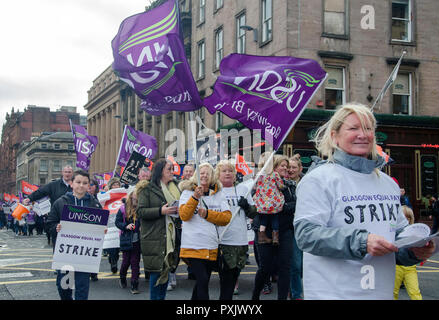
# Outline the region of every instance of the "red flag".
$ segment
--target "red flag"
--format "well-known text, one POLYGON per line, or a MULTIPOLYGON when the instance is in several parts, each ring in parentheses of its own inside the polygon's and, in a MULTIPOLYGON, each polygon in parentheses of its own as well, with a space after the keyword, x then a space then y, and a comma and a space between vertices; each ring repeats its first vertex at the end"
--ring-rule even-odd
POLYGON ((129 189, 120 188, 118 189, 113 189, 103 194, 98 194, 98 198, 101 205, 102 205, 103 209, 108 210, 110 211, 110 215, 113 214, 117 214, 117 213, 119 209, 122 205, 123 204, 122 199, 127 197, 129 193, 129 189))
POLYGON ((4 193, 4 200, 9 202, 10 200, 11 202, 11 195, 6 193, 4 193))
POLYGON ((380 156, 384 158, 386 163, 388 163, 390 158, 389 155, 386 154, 383 150, 381 146, 377 145, 376 146, 377 152, 380 156))
POLYGON ((106 182, 107 184, 108 182, 112 177, 112 175, 107 173, 104 174, 104 179, 106 182))
POLYGON ((33 192, 39 189, 38 188, 38 187, 34 185, 24 181, 20 181, 22 182, 21 186, 21 190, 23 194, 29 195, 33 192))
POLYGON ((147 158, 146 160, 145 158, 145 164, 147 168, 151 171, 152 171, 153 163, 154 165, 153 161, 152 161, 147 158))
POLYGON ((168 155, 167 158, 168 160, 172 162, 173 166, 173 174, 179 176, 181 173, 181 169, 180 165, 176 162, 172 156, 168 155))
POLYGON ((243 156, 236 154, 235 162, 235 166, 236 170, 244 175, 245 175, 249 174, 253 172, 247 164, 243 156))

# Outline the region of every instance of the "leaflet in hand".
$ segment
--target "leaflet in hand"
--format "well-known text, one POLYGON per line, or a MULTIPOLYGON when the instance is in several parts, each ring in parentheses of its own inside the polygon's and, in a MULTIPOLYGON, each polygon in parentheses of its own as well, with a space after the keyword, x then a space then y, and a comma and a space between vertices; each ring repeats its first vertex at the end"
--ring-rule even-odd
POLYGON ((430 228, 426 224, 420 223, 416 223, 405 228, 405 230, 398 235, 398 239, 395 241, 395 245, 399 248, 423 247, 431 240, 437 241, 439 238, 439 232, 434 234, 430 235, 430 228))
POLYGON ((37 213, 38 217, 39 216, 45 215, 49 213, 51 209, 51 205, 50 200, 48 197, 45 197, 41 199, 36 201, 33 206, 33 211, 37 213))

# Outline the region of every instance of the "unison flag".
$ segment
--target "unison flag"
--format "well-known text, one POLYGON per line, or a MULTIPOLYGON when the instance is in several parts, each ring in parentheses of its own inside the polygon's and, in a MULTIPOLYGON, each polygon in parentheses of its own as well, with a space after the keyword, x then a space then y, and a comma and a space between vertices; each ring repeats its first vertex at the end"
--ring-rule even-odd
POLYGON ((185 50, 180 36, 179 23, 179 14, 177 1, 169 0, 154 9, 129 17, 123 21, 116 36, 112 42, 113 55, 114 59, 113 67, 120 79, 128 84, 142 100, 141 108, 151 114, 156 115, 163 114, 173 110, 178 111, 192 111, 200 108, 202 104, 198 91, 185 55, 185 50))
POLYGON ((85 128, 79 125, 73 125, 72 128, 77 161, 76 162, 76 167, 81 168, 88 171, 90 164, 90 160, 93 153, 96 149, 98 142, 98 136, 90 136, 85 128))
POLYGON ((117 160, 117 165, 125 167, 130 157, 133 150, 139 153, 145 157, 149 159, 154 158, 157 151, 157 142, 155 138, 145 133, 138 131, 133 128, 129 126, 125 126, 117 160))
POLYGON ((220 65, 221 74, 215 82, 213 94, 204 99, 204 105, 211 114, 220 111, 229 117, 237 120, 250 129, 260 129, 262 137, 272 145, 277 150, 295 123, 314 94, 325 80, 326 73, 315 60, 290 57, 270 56, 257 56, 238 54, 231 54, 223 59, 220 65))

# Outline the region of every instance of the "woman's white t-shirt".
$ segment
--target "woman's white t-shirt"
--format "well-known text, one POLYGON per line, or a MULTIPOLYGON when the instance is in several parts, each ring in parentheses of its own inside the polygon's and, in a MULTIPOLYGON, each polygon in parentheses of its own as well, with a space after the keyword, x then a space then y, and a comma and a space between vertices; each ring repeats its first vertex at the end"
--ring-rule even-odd
MULTIPOLYGON (((381 235, 390 242, 395 243, 395 231, 407 225, 407 221, 402 212, 399 198, 400 190, 396 183, 388 176, 382 172, 365 174, 354 171, 337 164, 324 164, 304 176, 297 188, 297 201, 295 217, 295 222, 304 219, 310 222, 330 228, 364 229, 371 233, 381 235)), ((378 257, 367 254, 362 260, 347 260, 315 255, 304 252, 303 267, 304 295, 305 299, 393 299, 393 291, 395 275, 395 257, 393 253, 378 257)))
MULTIPOLYGON (((247 220, 245 213, 243 209, 236 211, 238 207, 238 201, 241 196, 247 196, 246 198, 250 206, 254 204, 251 194, 245 184, 240 183, 236 187, 222 188, 221 192, 231 208, 232 214, 236 213, 236 217, 232 217, 230 225, 218 227, 218 231, 220 236, 220 243, 226 245, 233 245, 237 246, 248 245, 249 240, 248 233, 248 225, 247 220)), ((253 230, 252 232, 254 238, 253 230)))
MULTIPOLYGON (((219 236, 216 225, 199 216, 198 214, 194 214, 191 219, 182 222, 182 231, 181 248, 194 249, 208 249, 210 250, 218 248, 219 240, 219 236)), ((227 202, 220 192, 218 192, 210 196, 203 196, 202 199, 207 206, 209 210, 220 211, 220 212, 230 210, 227 202)), ((179 202, 180 206, 188 202, 194 193, 194 191, 184 190, 181 195, 179 202)), ((201 206, 205 207, 200 200, 197 209, 201 206)))

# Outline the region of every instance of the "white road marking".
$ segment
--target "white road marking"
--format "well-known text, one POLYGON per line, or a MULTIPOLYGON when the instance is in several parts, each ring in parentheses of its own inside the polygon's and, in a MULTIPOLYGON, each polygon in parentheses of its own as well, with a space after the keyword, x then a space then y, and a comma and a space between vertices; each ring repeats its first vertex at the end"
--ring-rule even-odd
POLYGON ((4 267, 7 266, 12 265, 23 262, 30 260, 32 260, 32 258, 15 258, 11 259, 0 259, 0 267, 4 267))
POLYGON ((11 278, 28 277, 33 277, 33 274, 30 272, 22 272, 20 273, 0 273, 0 279, 5 278, 11 278))

